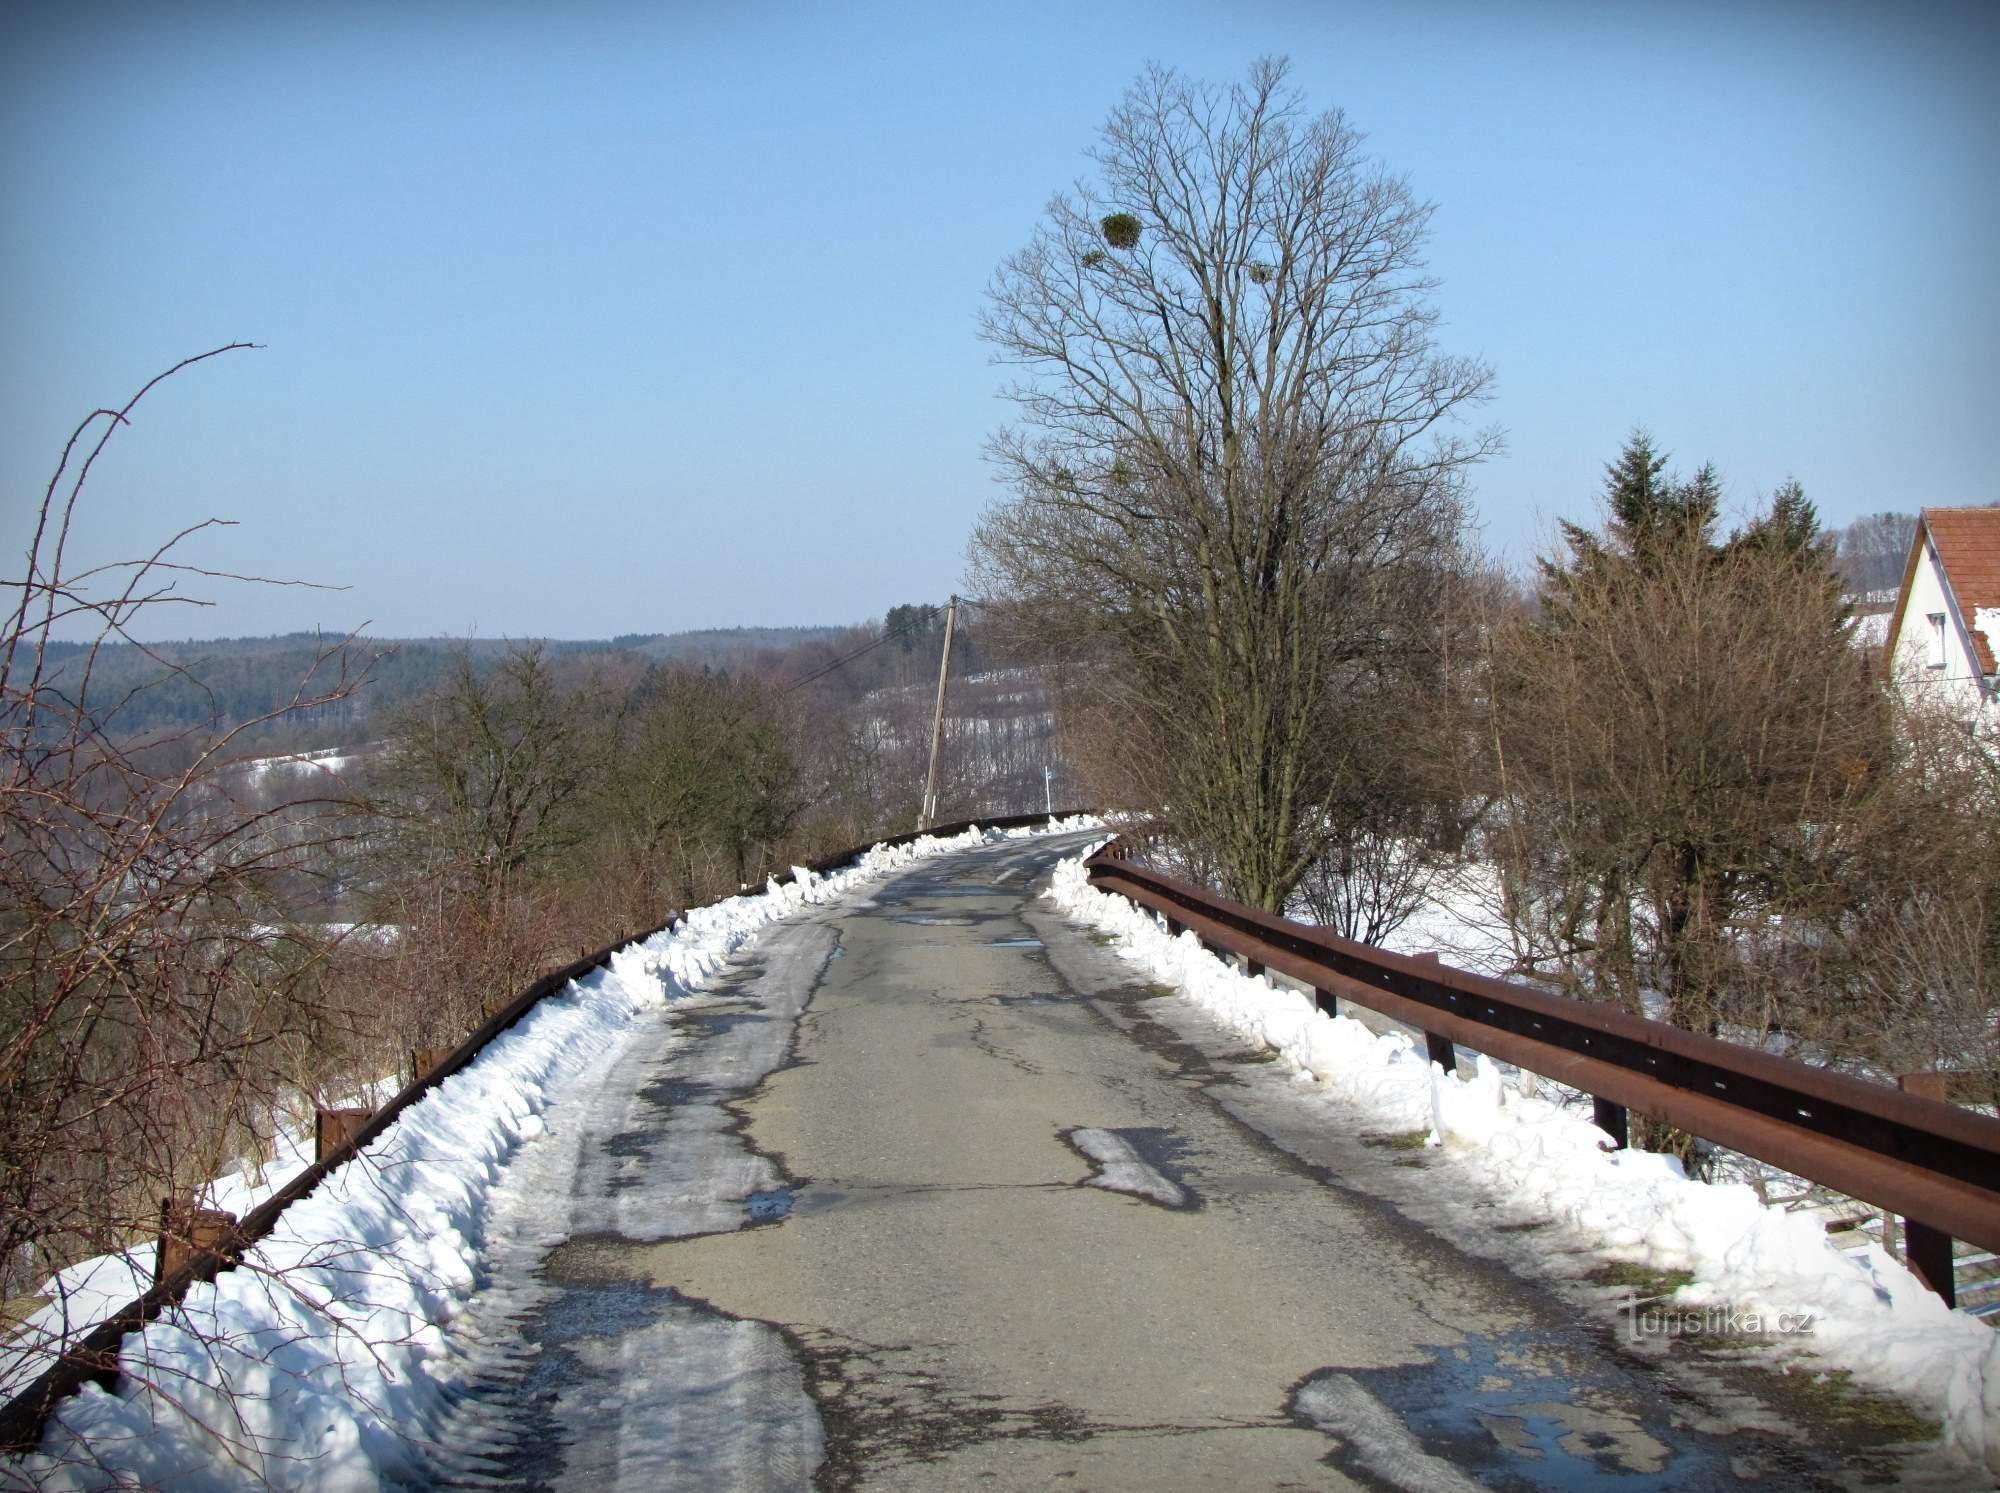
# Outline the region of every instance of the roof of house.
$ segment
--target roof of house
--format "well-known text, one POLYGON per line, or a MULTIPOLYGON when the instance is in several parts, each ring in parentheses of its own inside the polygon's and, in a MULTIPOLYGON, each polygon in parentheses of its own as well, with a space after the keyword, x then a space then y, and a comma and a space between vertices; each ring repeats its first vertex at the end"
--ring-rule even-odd
POLYGON ((1889 636, 1898 637, 1914 570, 1923 552, 1926 533, 1935 549, 1948 587, 1973 646, 1979 668, 1987 677, 1997 673, 1993 641, 1975 622, 1980 609, 2000 610, 2000 506, 1924 509, 1914 539, 1889 636))

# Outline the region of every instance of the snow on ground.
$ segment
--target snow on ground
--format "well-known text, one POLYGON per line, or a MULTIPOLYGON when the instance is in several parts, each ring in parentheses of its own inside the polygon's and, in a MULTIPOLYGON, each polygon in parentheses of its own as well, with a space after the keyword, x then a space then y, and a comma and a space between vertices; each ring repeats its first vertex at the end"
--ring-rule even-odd
MULTIPOLYGON (((798 867, 794 882, 691 911, 674 929, 614 952, 611 964, 544 1001, 410 1109, 362 1154, 284 1212, 274 1232, 250 1251, 241 1265, 193 1288, 181 1305, 123 1343, 117 1392, 90 1385, 63 1403, 35 1455, 0 1461, 0 1486, 365 1489, 425 1471, 413 1442, 443 1414, 442 1392, 425 1367, 445 1351, 446 1325, 465 1307, 478 1281, 488 1199, 510 1155, 545 1130, 543 1113, 604 1065, 644 1013, 699 987, 764 925, 924 857, 1034 832, 973 830, 954 837, 871 849, 852 867, 822 877, 798 867)), ((89 1278, 113 1309, 140 1261, 136 1256, 89 1278)), ((279 1183, 275 1167, 237 1192, 220 1183, 215 1195, 233 1208, 279 1183)), ((1049 832, 1093 828, 1094 820, 1050 820, 1049 832)))
POLYGON ((1404 1422, 1347 1374, 1323 1373, 1311 1377, 1297 1392, 1292 1404, 1293 1411, 1329 1434, 1350 1443, 1368 1469, 1395 1487, 1434 1493, 1484 1493, 1485 1487, 1449 1462, 1426 1451, 1404 1422))
POLYGON ((1973 628, 1983 635, 1990 652, 1996 659, 2000 659, 2000 607, 1979 607, 1974 610, 1973 628))
POLYGON ((1094 1164, 1095 1171, 1085 1184, 1145 1198, 1171 1209, 1186 1208, 1190 1202, 1186 1191, 1142 1159, 1129 1142, 1111 1131, 1097 1128, 1077 1128, 1067 1133, 1068 1141, 1094 1164))
POLYGON ((1497 870, 1488 862, 1470 862, 1441 877, 1428 898, 1412 916, 1382 939, 1379 946, 1400 954, 1435 954, 1457 967, 1498 975, 1512 968, 1518 955, 1504 919, 1497 913, 1502 904, 1497 870))
POLYGON ((1892 612, 1888 610, 1857 613, 1851 620, 1849 636, 1854 646, 1866 649, 1878 649, 1886 646, 1892 612))
POLYGON ((1427 1131, 1428 1141, 1465 1161, 1481 1186, 1595 1239, 1608 1258, 1694 1276, 1670 1300, 1675 1308, 1729 1307, 1765 1319, 1811 1313, 1812 1333, 1780 1340, 1780 1351, 1811 1352, 1815 1368, 1848 1369, 1860 1384, 1902 1396, 1940 1415, 1950 1440, 2000 1473, 2000 1334, 1969 1314, 1952 1310, 1877 1245, 1847 1255, 1830 1242, 1818 1220, 1763 1205, 1749 1185, 1693 1182, 1673 1158, 1639 1151, 1612 1151, 1597 1127, 1544 1096, 1545 1085, 1526 1074, 1510 1087, 1498 1066, 1482 1055, 1464 1077, 1446 1075, 1402 1032, 1378 1035, 1349 1016, 1327 1017, 1303 994, 1243 975, 1204 949, 1192 931, 1171 939, 1148 910, 1090 887, 1080 857, 1060 863, 1049 895, 1067 914, 1115 936, 1122 954, 1232 1028, 1276 1050, 1299 1077, 1371 1112, 1385 1131, 1427 1131))
POLYGON ((356 754, 345 752, 340 747, 245 760, 240 765, 247 779, 254 783, 273 773, 310 773, 316 771, 339 777, 356 759, 356 754))
MULTIPOLYGON (((44 1282, 36 1293, 49 1303, 28 1317, 0 1347, 0 1399, 12 1396, 38 1376, 67 1341, 82 1335, 152 1287, 158 1247, 152 1240, 72 1265, 44 1282)), ((273 1195, 313 1162, 314 1125, 309 1111, 304 1119, 282 1114, 272 1118, 268 1160, 238 1162, 202 1188, 197 1206, 223 1210, 241 1218, 273 1195)), ((400 1084, 386 1077, 365 1092, 337 1098, 336 1104, 375 1107, 392 1098, 400 1084)))

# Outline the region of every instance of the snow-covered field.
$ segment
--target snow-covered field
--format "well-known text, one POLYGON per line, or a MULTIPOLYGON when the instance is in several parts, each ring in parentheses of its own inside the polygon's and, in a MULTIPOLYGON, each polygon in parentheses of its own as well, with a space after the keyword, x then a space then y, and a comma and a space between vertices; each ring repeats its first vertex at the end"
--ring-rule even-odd
MULTIPOLYGON (((362 1155, 293 1206, 239 1267, 193 1288, 182 1305, 124 1342, 118 1390, 89 1386, 63 1403, 35 1455, 0 1462, 0 1486, 365 1489, 424 1471, 414 1445, 447 1409, 425 1366, 445 1351, 446 1327, 470 1300, 478 1280, 489 1198, 511 1154, 544 1131, 543 1113, 603 1065, 643 1012, 701 987, 758 929, 807 905, 825 903, 894 869, 937 853, 1039 832, 974 830, 954 837, 872 849, 852 867, 823 876, 800 869, 794 882, 691 911, 674 929, 615 952, 610 966, 550 997, 409 1110, 362 1155)), ((80 1331, 88 1302, 102 1315, 128 1300, 134 1277, 150 1276, 150 1259, 109 1257, 69 1271, 89 1294, 70 1297, 70 1328, 80 1331)), ((283 1182, 280 1164, 257 1180, 219 1186, 216 1199, 237 1212, 283 1182)), ((17 1357, 11 1371, 18 1386, 42 1363, 17 1357)), ((1092 828, 1093 820, 1051 821, 1051 832, 1092 828)))
POLYGON ((257 783, 272 775, 323 773, 336 777, 346 772, 357 759, 357 755, 337 747, 251 759, 237 764, 249 782, 257 783))
MULTIPOLYGON (((1673 1158, 1637 1151, 1607 1151, 1608 1139, 1587 1119, 1563 1108, 1531 1074, 1507 1078, 1484 1056, 1464 1076, 1447 1076, 1404 1034, 1379 1035, 1349 1016, 1328 1017, 1304 994, 1244 975, 1205 950, 1192 932, 1171 939, 1150 912, 1089 886, 1080 857, 1060 863, 1049 895, 1067 914, 1116 937, 1120 953, 1227 1025, 1275 1050, 1300 1081, 1369 1111, 1385 1132, 1425 1132, 1427 1143, 1465 1162, 1470 1183, 1570 1229, 1610 1259, 1693 1276, 1669 1301, 1674 1308, 1726 1307, 1768 1321, 1810 1314, 1812 1331, 1778 1339, 1778 1354, 1810 1354, 1812 1368, 1849 1370, 1857 1383, 1907 1398, 1941 1418, 1947 1436, 1972 1458, 2000 1473, 2000 1334, 1967 1313, 1953 1311, 1878 1245, 1843 1254, 1815 1218, 1766 1207, 1748 1185, 1693 1182, 1673 1158)), ((1411 949, 1453 949, 1482 940, 1478 928, 1454 935, 1448 910, 1438 910, 1396 941, 1411 949)))

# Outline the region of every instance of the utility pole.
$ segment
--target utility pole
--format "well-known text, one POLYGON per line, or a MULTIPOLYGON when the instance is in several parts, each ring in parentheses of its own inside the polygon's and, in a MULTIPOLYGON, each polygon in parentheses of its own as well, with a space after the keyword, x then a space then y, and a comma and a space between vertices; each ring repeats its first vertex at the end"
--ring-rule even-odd
POLYGON ((958 599, 954 593, 949 599, 937 691, 927 779, 918 824, 919 831, 929 829, 936 818, 939 768, 948 673, 958 599))

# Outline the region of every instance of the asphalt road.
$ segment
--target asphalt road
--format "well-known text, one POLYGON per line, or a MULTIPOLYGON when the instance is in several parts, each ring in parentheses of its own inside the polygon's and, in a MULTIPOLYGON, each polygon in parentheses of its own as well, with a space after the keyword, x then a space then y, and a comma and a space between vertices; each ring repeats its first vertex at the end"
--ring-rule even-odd
POLYGON ((1031 894, 1072 838, 1019 841, 921 863, 858 898, 772 927, 713 991, 674 1006, 510 1168, 489 1288, 462 1327, 466 1395, 439 1437, 438 1480, 527 1487, 952 1488, 1804 1488, 1910 1476, 1911 1468, 1766 1390, 1765 1376, 1623 1350, 1612 1311, 1537 1277, 1531 1229, 1498 1233, 1424 1183, 1424 1160, 1385 1137, 1333 1132, 1276 1067, 1158 988, 1031 894))

